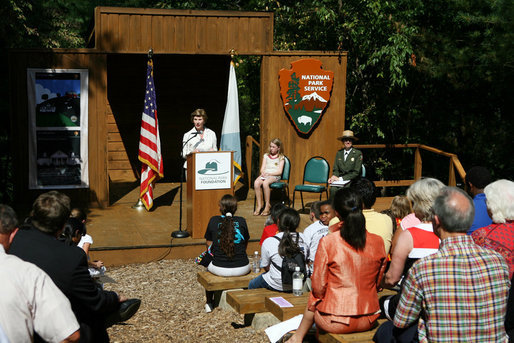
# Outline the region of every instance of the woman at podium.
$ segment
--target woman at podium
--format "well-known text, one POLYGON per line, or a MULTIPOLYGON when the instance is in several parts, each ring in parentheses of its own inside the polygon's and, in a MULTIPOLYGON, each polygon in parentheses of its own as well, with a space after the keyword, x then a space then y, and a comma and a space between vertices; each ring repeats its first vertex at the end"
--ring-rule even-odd
MULTIPOLYGON (((197 109, 191 113, 191 121, 194 126, 193 128, 184 134, 183 139, 182 157, 185 159, 190 154, 194 152, 207 151, 217 151, 217 140, 215 132, 206 127, 205 126, 208 118, 204 109, 197 109)), ((183 167, 187 170, 187 160, 183 167)))

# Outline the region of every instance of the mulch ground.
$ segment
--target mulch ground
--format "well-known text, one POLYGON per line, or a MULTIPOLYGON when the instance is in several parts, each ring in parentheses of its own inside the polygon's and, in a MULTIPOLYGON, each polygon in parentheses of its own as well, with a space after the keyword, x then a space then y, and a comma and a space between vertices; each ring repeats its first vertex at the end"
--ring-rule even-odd
POLYGON ((263 330, 256 331, 252 327, 234 328, 231 323, 244 324, 243 316, 233 311, 229 311, 216 308, 210 313, 204 312, 205 297, 204 288, 196 281, 196 273, 205 269, 196 265, 191 260, 166 260, 142 264, 136 264, 109 268, 106 274, 117 282, 105 283, 105 289, 121 293, 129 298, 141 298, 142 302, 140 309, 132 318, 124 323, 118 324, 108 329, 111 342, 217 342, 269 342, 263 330))

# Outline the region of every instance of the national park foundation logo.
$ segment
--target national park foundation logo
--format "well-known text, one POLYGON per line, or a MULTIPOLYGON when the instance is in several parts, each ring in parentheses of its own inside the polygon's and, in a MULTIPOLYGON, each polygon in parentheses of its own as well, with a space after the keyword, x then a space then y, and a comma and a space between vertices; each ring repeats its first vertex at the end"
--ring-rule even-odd
POLYGON ((321 69, 322 62, 316 59, 302 59, 291 63, 292 69, 280 69, 279 74, 280 91, 285 110, 299 132, 305 134, 309 134, 315 125, 321 118, 322 114, 328 103, 333 83, 334 73, 331 71, 326 71, 321 69))

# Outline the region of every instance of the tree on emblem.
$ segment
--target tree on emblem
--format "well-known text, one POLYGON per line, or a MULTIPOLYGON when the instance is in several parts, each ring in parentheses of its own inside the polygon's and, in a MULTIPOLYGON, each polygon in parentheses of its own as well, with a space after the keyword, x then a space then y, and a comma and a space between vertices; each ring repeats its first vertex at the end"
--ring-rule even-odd
POLYGON ((291 74, 291 80, 288 84, 287 99, 292 107, 293 108, 295 108, 295 105, 300 102, 302 98, 299 92, 300 89, 299 84, 299 79, 300 78, 296 77, 296 73, 291 74))

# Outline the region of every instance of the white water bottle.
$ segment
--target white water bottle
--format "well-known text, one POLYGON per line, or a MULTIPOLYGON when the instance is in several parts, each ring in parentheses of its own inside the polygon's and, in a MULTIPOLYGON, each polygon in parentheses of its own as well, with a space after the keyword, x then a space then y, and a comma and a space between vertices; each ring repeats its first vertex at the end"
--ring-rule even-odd
POLYGON ((252 263, 252 272, 255 273, 259 273, 260 271, 260 259, 259 252, 257 251, 255 251, 252 263))
POLYGON ((304 276, 302 272, 301 274, 300 267, 296 265, 295 270, 295 271, 292 276, 293 278, 292 282, 293 294, 296 296, 301 296, 303 293, 303 278, 304 276))

